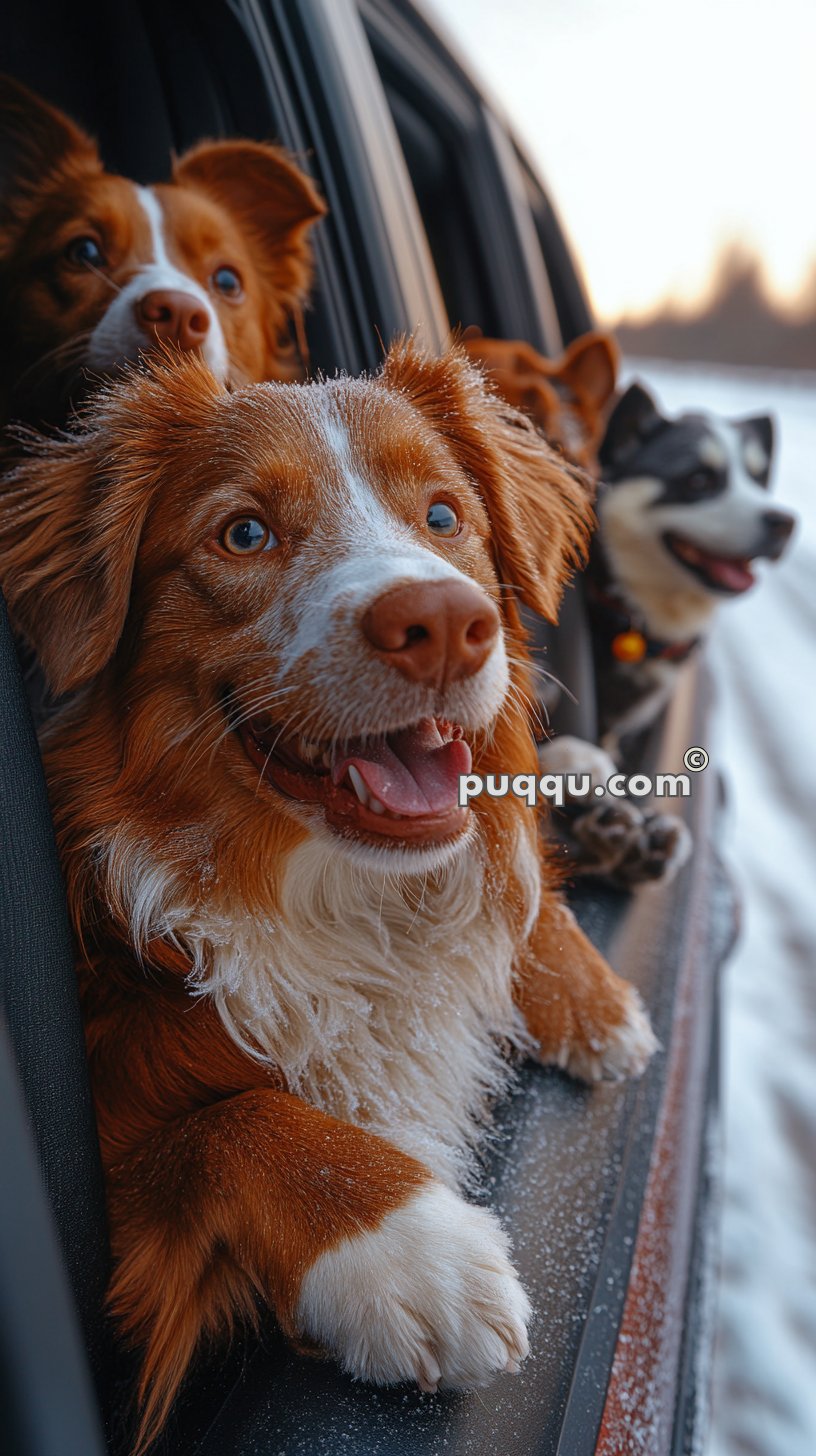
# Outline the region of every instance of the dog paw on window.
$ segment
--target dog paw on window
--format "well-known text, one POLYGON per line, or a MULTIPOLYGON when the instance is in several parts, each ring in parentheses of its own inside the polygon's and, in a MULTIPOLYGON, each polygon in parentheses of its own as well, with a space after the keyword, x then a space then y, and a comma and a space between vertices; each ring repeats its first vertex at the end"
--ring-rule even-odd
POLYGON ((411 1201, 389 1213, 378 1228, 353 1235, 320 1256, 304 1278, 297 1314, 299 1329, 322 1349, 331 1352, 350 1375, 382 1385, 414 1380, 423 1392, 485 1385, 499 1372, 515 1373, 528 1352, 527 1326, 532 1309, 510 1262, 508 1239, 497 1220, 487 1209, 471 1206, 439 1182, 428 1182, 411 1201))
POLYGON ((693 845, 691 833, 680 818, 648 809, 627 797, 593 797, 596 789, 607 785, 620 770, 609 754, 599 746, 566 734, 539 747, 539 761, 543 772, 563 775, 565 788, 564 801, 552 815, 552 829, 561 844, 570 874, 602 878, 621 888, 630 889, 642 884, 669 881, 688 859, 693 845), (589 793, 570 794, 569 788, 570 775, 579 782, 585 775, 589 781, 589 793))

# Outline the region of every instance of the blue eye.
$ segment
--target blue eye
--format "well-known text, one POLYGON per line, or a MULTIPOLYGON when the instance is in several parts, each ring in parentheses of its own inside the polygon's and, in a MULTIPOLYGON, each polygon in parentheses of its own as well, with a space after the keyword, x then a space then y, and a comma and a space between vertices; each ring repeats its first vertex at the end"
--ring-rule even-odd
POLYGON ((241 278, 236 270, 228 266, 220 266, 212 275, 211 282, 214 289, 225 296, 235 299, 241 296, 243 291, 241 278))
POLYGON ((231 554, 244 556, 257 554, 272 549, 279 544, 277 539, 269 527, 256 518, 242 517, 231 522, 221 534, 220 545, 231 554))
POLYGON ((105 258, 101 249, 93 237, 86 236, 73 239, 65 248, 65 256, 71 262, 79 266, 105 267, 105 258))
POLYGON ((426 519, 428 526, 432 533, 438 536, 451 537, 457 534, 460 528, 460 521, 454 509, 445 502, 435 502, 429 508, 426 519))

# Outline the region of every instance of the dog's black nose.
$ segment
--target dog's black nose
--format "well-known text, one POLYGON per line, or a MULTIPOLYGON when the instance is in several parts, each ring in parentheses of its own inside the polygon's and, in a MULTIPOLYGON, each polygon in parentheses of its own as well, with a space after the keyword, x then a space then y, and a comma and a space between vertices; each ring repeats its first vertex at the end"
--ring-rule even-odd
POLYGON ((766 556, 772 559, 777 559, 782 554, 793 531, 796 523, 796 517, 786 512, 775 510, 763 511, 761 519, 762 527, 761 548, 756 554, 766 556))

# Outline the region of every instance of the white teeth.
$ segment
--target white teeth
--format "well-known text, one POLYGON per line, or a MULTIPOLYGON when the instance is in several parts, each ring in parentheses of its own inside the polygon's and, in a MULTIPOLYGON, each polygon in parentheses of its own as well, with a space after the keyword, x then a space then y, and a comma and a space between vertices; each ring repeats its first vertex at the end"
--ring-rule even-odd
POLYGON ((372 795, 370 796, 369 807, 373 812, 380 815, 385 813, 385 807, 379 799, 372 795))
POLYGON ((368 806, 369 800, 369 795, 368 790, 360 773, 354 765, 349 765, 348 770, 349 775, 352 785, 359 800, 364 806, 368 806))

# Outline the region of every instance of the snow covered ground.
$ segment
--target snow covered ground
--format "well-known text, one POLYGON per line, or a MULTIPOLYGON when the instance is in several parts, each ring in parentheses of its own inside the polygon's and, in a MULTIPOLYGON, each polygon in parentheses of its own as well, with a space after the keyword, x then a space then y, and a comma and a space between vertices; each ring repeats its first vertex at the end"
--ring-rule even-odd
POLYGON ((713 1427, 706 1456, 814 1456, 816 1449, 816 499, 816 374, 762 373, 642 362, 626 368, 651 384, 668 410, 702 406, 734 415, 772 411, 778 419, 781 447, 772 490, 779 501, 800 512, 800 526, 787 559, 763 572, 763 582, 745 599, 722 606, 710 653, 718 690, 715 741, 708 745, 713 760, 725 769, 731 800, 727 852, 743 896, 744 924, 740 944, 727 969, 724 1068, 725 1150, 722 1267, 714 1377, 713 1427))

